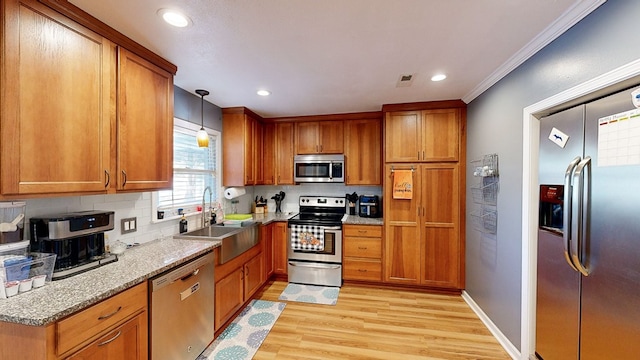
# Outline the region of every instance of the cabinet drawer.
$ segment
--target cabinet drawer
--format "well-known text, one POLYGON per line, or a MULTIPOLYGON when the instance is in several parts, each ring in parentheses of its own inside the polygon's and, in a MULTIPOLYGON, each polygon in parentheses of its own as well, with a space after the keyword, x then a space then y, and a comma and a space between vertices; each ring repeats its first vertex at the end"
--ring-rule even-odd
POLYGON ((381 239, 371 238, 349 237, 344 239, 344 257, 360 257, 377 259, 381 259, 381 239))
POLYGON ((113 326, 145 308, 147 303, 147 283, 145 282, 90 307, 57 323, 58 336, 57 341, 58 346, 57 349, 58 355, 63 354, 80 344, 98 335, 113 326))
POLYGON ((382 237, 382 226, 376 225, 345 225, 343 229, 344 235, 346 238, 351 236, 356 237, 378 237, 378 238, 382 237))
POLYGON ((382 281, 382 268, 381 261, 377 260, 373 260, 351 259, 345 258, 343 265, 343 275, 344 279, 349 280, 379 281, 382 281))

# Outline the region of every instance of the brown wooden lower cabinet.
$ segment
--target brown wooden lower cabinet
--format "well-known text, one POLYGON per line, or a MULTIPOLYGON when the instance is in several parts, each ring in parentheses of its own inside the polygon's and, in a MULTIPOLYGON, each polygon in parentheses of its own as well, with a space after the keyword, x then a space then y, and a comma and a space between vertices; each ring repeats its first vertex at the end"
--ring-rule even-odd
POLYGON ((215 329, 217 329, 235 313, 243 305, 244 301, 243 268, 239 267, 221 280, 216 281, 215 288, 215 329))
POLYGON ((464 288, 464 238, 461 231, 461 226, 464 216, 464 207, 461 203, 460 168, 459 163, 434 163, 432 164, 386 164, 386 174, 388 183, 393 181, 393 170, 411 170, 413 185, 413 197, 409 199, 393 199, 392 186, 385 185, 384 207, 385 225, 385 282, 390 283, 425 286, 453 290, 460 290, 464 288))
POLYGON ((233 259, 223 264, 218 263, 219 248, 214 249, 214 254, 216 254, 216 267, 214 271, 215 281, 215 291, 214 310, 215 314, 214 329, 219 330, 244 305, 265 282, 264 272, 263 247, 262 242, 244 253, 233 259))
POLYGON ((274 247, 273 230, 276 224, 272 223, 271 224, 260 226, 260 230, 262 246, 262 252, 264 256, 264 277, 265 281, 269 279, 274 272, 274 247))
POLYGON ((147 327, 147 317, 145 312, 131 319, 68 358, 69 359, 120 359, 125 360, 146 359, 147 355, 143 348, 142 344, 145 343, 144 348, 146 348, 147 337, 145 336, 147 327))
POLYGON ((344 280, 352 280, 378 282, 382 282, 382 226, 376 225, 351 225, 347 224, 343 226, 343 276, 344 280))
POLYGON ((0 359, 147 359, 148 355, 148 322, 147 299, 147 281, 137 285, 59 321, 45 326, 32 326, 10 323, 0 322, 0 359))
POLYGON ((274 273, 277 275, 287 275, 288 271, 288 267, 287 263, 288 259, 288 251, 287 247, 288 241, 288 224, 285 222, 275 222, 273 232, 274 260, 274 273))

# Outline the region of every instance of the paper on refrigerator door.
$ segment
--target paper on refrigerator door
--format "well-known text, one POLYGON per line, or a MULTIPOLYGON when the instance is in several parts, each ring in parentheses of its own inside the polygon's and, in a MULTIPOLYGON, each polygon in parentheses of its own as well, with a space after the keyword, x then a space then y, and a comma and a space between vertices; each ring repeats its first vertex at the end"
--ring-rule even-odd
POLYGON ((632 110, 604 117, 598 119, 598 166, 613 166, 636 165, 640 164, 640 109, 632 110))
POLYGON ((548 138, 550 140, 562 148, 564 148, 569 138, 569 136, 558 129, 554 127, 552 129, 548 138))

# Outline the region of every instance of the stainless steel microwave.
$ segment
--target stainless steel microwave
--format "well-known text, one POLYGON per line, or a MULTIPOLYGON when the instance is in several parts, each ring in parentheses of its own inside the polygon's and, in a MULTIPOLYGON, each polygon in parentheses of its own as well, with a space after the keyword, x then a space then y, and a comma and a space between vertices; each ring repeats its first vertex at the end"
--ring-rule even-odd
POLYGON ((294 157, 294 169, 295 173, 294 180, 296 182, 333 182, 340 183, 344 182, 345 177, 344 170, 345 172, 344 162, 345 160, 344 155, 298 155, 294 157))

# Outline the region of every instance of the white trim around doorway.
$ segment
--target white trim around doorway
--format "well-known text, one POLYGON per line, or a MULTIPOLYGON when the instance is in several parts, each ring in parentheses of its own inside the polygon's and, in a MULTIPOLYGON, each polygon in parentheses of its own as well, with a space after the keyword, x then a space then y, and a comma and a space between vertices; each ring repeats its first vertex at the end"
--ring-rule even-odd
POLYGON ((535 115, 552 108, 629 79, 640 75, 640 58, 623 66, 524 108, 523 113, 523 157, 522 240, 522 267, 521 342, 521 360, 535 359, 535 324, 537 243, 538 203, 538 175, 539 141, 540 131, 539 118, 535 115))

